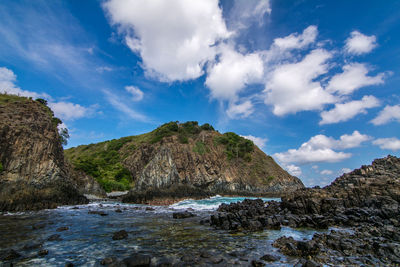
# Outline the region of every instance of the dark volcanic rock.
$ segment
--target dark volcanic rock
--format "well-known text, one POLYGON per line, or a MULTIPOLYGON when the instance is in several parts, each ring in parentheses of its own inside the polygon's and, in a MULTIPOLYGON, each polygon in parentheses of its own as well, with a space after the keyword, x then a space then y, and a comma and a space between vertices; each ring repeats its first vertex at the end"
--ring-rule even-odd
POLYGON ((196 215, 190 212, 186 211, 182 212, 174 212, 173 214, 173 218, 175 219, 179 219, 188 218, 196 216, 196 215))
POLYGON ((269 254, 267 254, 263 256, 259 259, 269 262, 272 262, 280 260, 280 257, 275 255, 269 254))
POLYGON ((55 230, 58 232, 60 232, 69 230, 69 227, 65 226, 64 227, 60 227, 55 230))
POLYGON ((46 239, 49 241, 61 241, 62 239, 60 235, 59 234, 55 234, 50 236, 46 239))
POLYGON ((102 216, 108 216, 108 214, 103 211, 88 211, 88 214, 96 214, 102 216))
POLYGON ((135 267, 139 266, 143 267, 150 266, 151 260, 151 256, 147 255, 139 254, 134 254, 129 257, 124 259, 123 262, 127 267, 135 267))
POLYGON ((329 186, 321 188, 300 189, 283 197, 281 202, 273 202, 265 203, 260 200, 246 200, 240 203, 223 204, 218 208, 218 213, 211 216, 211 224, 220 229, 253 231, 265 229, 278 229, 282 226, 297 227, 309 227, 319 229, 326 229, 332 226, 346 227, 351 231, 333 231, 323 234, 315 234, 312 240, 306 241, 299 241, 289 237, 281 237, 274 242, 273 246, 279 248, 280 252, 293 257, 300 257, 310 259, 301 261, 295 266, 320 266, 320 263, 328 263, 332 265, 369 265, 382 266, 393 265, 400 265, 400 158, 389 156, 385 158, 373 160, 372 165, 362 167, 339 177, 329 186))
POLYGON ((48 255, 49 251, 45 249, 38 251, 38 255, 41 256, 43 256, 48 255))
POLYGON ((120 231, 115 232, 113 235, 112 239, 115 240, 120 240, 124 239, 128 237, 128 233, 124 230, 120 230, 120 231))
POLYGON ((22 254, 20 254, 14 250, 13 249, 9 249, 11 250, 8 250, 1 252, 0 259, 3 261, 7 261, 16 259, 22 256, 20 255, 22 254))

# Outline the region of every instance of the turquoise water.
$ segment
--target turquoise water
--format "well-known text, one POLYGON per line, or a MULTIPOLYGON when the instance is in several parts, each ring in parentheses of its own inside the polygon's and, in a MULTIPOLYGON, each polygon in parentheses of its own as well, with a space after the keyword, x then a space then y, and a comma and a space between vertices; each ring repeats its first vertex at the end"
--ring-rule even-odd
POLYGON ((46 210, 37 212, 11 213, 0 215, 0 250, 12 248, 19 252, 23 256, 14 262, 19 266, 63 266, 67 262, 71 262, 76 266, 100 266, 100 262, 104 257, 114 256, 121 259, 130 255, 135 252, 145 252, 157 257, 167 257, 177 262, 184 255, 198 256, 200 252, 205 250, 224 257, 224 263, 230 265, 239 265, 248 266, 252 259, 258 259, 267 253, 277 254, 281 256, 281 260, 269 266, 291 266, 297 261, 291 258, 287 258, 277 252, 272 246, 272 242, 283 235, 292 236, 296 239, 311 239, 315 230, 283 228, 279 230, 267 230, 255 233, 230 233, 226 231, 216 230, 208 225, 200 225, 200 220, 209 218, 220 203, 229 203, 243 200, 245 198, 235 198, 217 196, 209 199, 197 200, 186 200, 167 207, 153 206, 154 210, 146 210, 147 206, 112 202, 99 202, 74 207, 66 206, 51 210, 46 210), (198 216, 181 220, 172 219, 172 213, 178 210, 190 209, 198 216), (38 249, 23 249, 24 245, 42 243, 42 249, 47 249, 50 253, 42 258, 37 256, 38 249), (122 240, 112 240, 113 233, 120 230, 126 230, 129 238, 122 240), (59 233, 62 241, 47 241, 48 236, 59 233), (101 216, 97 214, 89 214, 88 211, 103 211, 109 215, 101 216), (243 261, 231 256, 232 252, 238 252, 242 255, 243 261), (69 227, 67 231, 57 232, 58 227, 69 227), (115 209, 121 209, 123 213, 117 213, 115 209))
MULTIPOLYGON (((230 203, 235 203, 241 201, 242 201, 247 198, 248 199, 256 199, 258 198, 248 197, 223 197, 218 195, 213 197, 205 199, 198 200, 194 200, 190 199, 179 202, 170 206, 171 208, 179 210, 180 209, 190 209, 188 208, 195 210, 215 210, 223 203, 229 204, 230 203)), ((280 199, 278 198, 260 198, 264 201, 272 201, 270 200, 280 201, 280 199)))

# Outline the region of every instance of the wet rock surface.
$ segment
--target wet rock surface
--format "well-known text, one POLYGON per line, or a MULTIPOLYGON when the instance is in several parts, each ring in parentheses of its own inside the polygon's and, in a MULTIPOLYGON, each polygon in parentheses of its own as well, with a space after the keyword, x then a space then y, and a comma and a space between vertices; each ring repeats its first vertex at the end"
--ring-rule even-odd
POLYGON ((185 212, 174 212, 173 214, 173 218, 176 219, 181 219, 188 218, 196 216, 195 214, 188 211, 183 211, 185 212))
POLYGON ((291 237, 281 237, 274 242, 274 246, 280 250, 285 255, 313 260, 313 262, 299 262, 300 266, 319 266, 319 264, 366 265, 384 266, 400 264, 400 159, 393 156, 374 160, 372 165, 364 166, 338 178, 330 185, 324 188, 300 189, 282 198, 281 202, 273 202, 264 203, 261 199, 255 200, 247 199, 240 203, 223 204, 217 209, 218 213, 211 215, 210 224, 219 229, 234 231, 260 231, 266 229, 279 229, 284 226, 295 228, 303 228, 326 229, 333 227, 342 227, 350 231, 332 231, 322 234, 315 234, 312 240, 295 240, 291 237))

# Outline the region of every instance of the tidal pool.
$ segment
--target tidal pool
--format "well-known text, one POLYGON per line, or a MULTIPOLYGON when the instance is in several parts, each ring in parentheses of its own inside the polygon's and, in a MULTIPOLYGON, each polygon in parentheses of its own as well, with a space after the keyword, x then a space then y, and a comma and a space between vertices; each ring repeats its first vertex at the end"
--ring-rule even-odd
MULTIPOLYGON (((223 197, 218 196, 207 199, 199 200, 187 200, 168 206, 153 206, 153 210, 146 210, 147 206, 106 201, 77 206, 65 206, 55 209, 35 212, 5 213, 0 216, 0 250, 14 249, 22 256, 12 261, 17 266, 64 266, 66 262, 70 262, 77 266, 101 266, 100 261, 106 257, 124 258, 136 252, 147 253, 155 257, 166 257, 177 261, 183 256, 198 256, 203 250, 223 257, 225 261, 219 265, 238 265, 249 266, 253 258, 257 260, 266 253, 279 255, 282 259, 268 266, 291 266, 297 261, 278 253, 272 246, 274 240, 284 235, 293 237, 298 240, 312 238, 315 230, 282 228, 281 230, 267 230, 255 233, 232 233, 221 230, 216 230, 208 225, 200 225, 200 220, 208 219, 220 204, 242 201, 244 197, 223 197), (196 217, 184 219, 173 219, 171 213, 187 209, 196 214, 196 217), (128 231, 128 238, 121 240, 112 240, 113 233, 120 230, 128 231), (61 240, 49 241, 47 237, 59 233, 61 240), (40 257, 37 252, 42 249, 48 250, 48 254, 40 257), (87 213, 91 211, 100 211, 106 213, 106 216, 87 213), (56 231, 61 227, 68 227, 68 230, 56 231), (35 247, 36 244, 41 244, 41 247, 35 247), (123 212, 115 212, 118 208, 123 212)), ((280 199, 263 199, 267 201, 280 199)))

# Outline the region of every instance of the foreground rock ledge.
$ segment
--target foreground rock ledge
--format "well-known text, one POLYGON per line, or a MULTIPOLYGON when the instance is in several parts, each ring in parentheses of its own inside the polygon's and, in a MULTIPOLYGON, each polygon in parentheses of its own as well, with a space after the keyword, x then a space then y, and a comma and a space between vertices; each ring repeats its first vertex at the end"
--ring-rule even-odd
POLYGON ((220 206, 217 214, 210 217, 211 224, 220 229, 240 231, 256 231, 266 229, 279 229, 283 226, 296 227, 309 227, 319 229, 326 229, 334 226, 343 228, 349 231, 333 231, 323 234, 316 234, 311 241, 301 241, 286 237, 282 237, 274 242, 274 246, 286 255, 311 259, 323 264, 350 265, 399 266, 400 259, 400 159, 391 155, 385 158, 373 160, 372 165, 364 166, 338 178, 330 185, 324 188, 300 189, 289 195, 282 197, 282 202, 275 202, 265 203, 261 200, 246 200, 240 203, 220 206))

